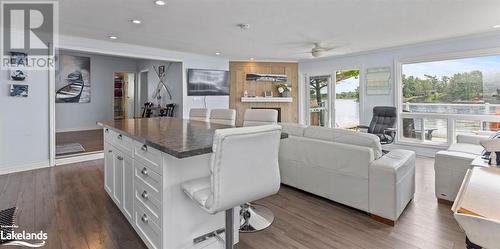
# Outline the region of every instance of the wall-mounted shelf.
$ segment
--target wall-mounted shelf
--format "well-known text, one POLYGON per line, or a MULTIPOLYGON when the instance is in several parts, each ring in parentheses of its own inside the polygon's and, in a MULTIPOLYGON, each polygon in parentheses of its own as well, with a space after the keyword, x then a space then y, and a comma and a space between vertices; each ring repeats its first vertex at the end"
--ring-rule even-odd
POLYGON ((251 103, 268 102, 278 102, 289 103, 293 102, 293 98, 291 97, 242 97, 241 100, 241 102, 251 103))

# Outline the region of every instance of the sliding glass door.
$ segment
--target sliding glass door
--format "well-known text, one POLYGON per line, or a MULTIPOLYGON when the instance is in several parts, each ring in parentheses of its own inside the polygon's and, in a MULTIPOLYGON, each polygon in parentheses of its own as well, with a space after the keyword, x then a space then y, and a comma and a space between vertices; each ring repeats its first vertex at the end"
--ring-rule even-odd
POLYGON ((359 124, 360 111, 359 76, 360 71, 356 69, 352 70, 345 70, 337 71, 336 74, 335 93, 334 112, 335 127, 340 128, 351 129, 357 127, 359 124))
POLYGON ((330 109, 331 97, 331 75, 323 75, 321 76, 311 76, 307 78, 308 86, 309 94, 307 99, 308 119, 308 125, 315 126, 330 127, 331 107, 330 109))

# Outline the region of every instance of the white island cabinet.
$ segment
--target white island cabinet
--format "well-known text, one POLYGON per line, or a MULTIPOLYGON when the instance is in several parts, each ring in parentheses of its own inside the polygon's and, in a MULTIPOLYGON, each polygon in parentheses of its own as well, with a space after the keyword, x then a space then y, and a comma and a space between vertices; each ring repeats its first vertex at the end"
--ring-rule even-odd
MULTIPOLYGON (((214 215, 206 213, 185 195, 180 188, 180 184, 185 181, 209 175, 209 167, 211 144, 211 137, 215 128, 225 128, 220 125, 212 126, 203 122, 191 123, 185 120, 172 119, 168 121, 164 119, 134 119, 128 120, 100 122, 104 130, 104 186, 105 190, 127 219, 149 249, 224 248, 224 244, 213 238, 194 244, 193 239, 225 227, 224 212, 214 215), (191 140, 194 133, 201 137, 191 140), (174 127, 178 132, 173 131, 174 127)), ((239 209, 235 209, 234 233, 235 243, 238 243, 239 209)))

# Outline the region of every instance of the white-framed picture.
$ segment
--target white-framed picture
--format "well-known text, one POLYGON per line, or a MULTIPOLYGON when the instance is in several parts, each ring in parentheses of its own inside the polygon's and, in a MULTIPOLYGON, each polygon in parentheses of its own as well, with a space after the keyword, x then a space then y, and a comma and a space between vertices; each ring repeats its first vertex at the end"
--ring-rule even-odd
POLYGON ((386 95, 390 94, 391 86, 391 81, 390 83, 391 75, 391 67, 379 67, 377 68, 371 68, 367 69, 366 74, 366 87, 367 95, 386 95))

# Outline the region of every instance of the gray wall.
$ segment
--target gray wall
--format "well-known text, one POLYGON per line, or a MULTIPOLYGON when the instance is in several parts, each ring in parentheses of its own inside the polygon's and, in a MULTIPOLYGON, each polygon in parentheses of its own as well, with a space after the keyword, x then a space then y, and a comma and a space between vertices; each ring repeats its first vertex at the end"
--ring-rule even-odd
POLYGON ((28 71, 28 78, 24 81, 9 81, 9 71, 4 70, 0 70, 0 99, 1 113, 0 124, 0 168, 12 168, 20 164, 26 165, 33 163, 37 163, 48 160, 49 156, 49 95, 48 72, 44 71, 28 71), (29 85, 29 97, 25 98, 9 96, 9 85, 12 83, 29 85))
POLYGON ((163 89, 161 92, 162 99, 161 100, 161 105, 164 106, 170 103, 175 103, 176 105, 175 116, 178 117, 182 114, 182 63, 178 62, 171 62, 148 60, 140 60, 137 64, 137 72, 148 70, 148 90, 147 94, 148 98, 148 101, 153 103, 157 105, 157 100, 152 98, 152 96, 159 82, 158 78, 155 74, 155 72, 152 67, 153 65, 157 68, 161 65, 168 67, 166 74, 166 83, 170 90, 172 95, 172 99, 169 99, 167 92, 163 89))
POLYGON ((99 128, 96 124, 97 121, 113 119, 113 97, 114 85, 113 72, 130 72, 135 73, 137 66, 137 60, 128 58, 100 55, 81 53, 66 51, 62 51, 59 53, 72 55, 90 57, 91 59, 91 99, 90 103, 56 103, 56 130, 60 131, 99 128))

